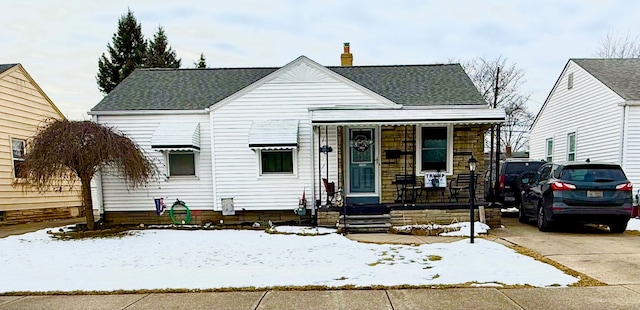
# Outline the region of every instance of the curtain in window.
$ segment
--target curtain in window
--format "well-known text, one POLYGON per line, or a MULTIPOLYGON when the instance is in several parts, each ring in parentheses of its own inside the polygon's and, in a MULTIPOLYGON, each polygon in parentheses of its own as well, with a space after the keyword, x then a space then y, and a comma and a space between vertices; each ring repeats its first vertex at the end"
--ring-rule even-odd
POLYGON ((446 171, 447 163, 447 127, 423 127, 421 132, 422 136, 421 158, 422 170, 425 171, 446 171))

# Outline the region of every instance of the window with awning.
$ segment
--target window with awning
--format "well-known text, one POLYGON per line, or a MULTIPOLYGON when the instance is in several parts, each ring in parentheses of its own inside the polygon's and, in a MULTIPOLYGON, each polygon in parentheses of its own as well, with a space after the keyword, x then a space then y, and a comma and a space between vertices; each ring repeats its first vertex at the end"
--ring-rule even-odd
POLYGON ((151 144, 152 149, 160 151, 200 151, 200 127, 198 122, 181 122, 179 123, 163 123, 159 124, 152 135, 151 144))
POLYGON ((269 150, 286 149, 296 149, 298 146, 298 120, 261 120, 259 121, 253 121, 250 131, 248 142, 250 149, 259 150, 265 149, 269 150))

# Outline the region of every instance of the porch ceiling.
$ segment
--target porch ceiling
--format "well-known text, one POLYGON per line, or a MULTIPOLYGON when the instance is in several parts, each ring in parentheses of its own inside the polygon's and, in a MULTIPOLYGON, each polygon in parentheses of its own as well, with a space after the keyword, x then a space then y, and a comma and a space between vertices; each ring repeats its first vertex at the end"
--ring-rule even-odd
POLYGON ((417 124, 490 124, 501 123, 505 121, 505 113, 503 109, 490 109, 483 105, 478 107, 450 108, 426 108, 404 107, 396 109, 324 109, 311 111, 313 125, 394 125, 417 124))

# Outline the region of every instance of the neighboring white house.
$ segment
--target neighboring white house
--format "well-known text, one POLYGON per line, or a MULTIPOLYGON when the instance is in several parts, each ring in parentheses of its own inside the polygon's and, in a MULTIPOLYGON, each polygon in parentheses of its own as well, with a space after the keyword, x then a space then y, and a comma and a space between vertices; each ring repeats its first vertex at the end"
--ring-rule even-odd
POLYGON ((570 59, 567 63, 534 121, 530 134, 530 157, 550 161, 586 160, 611 162, 621 164, 628 178, 635 184, 640 184, 640 59, 570 59))
POLYGON ((394 177, 400 173, 423 177, 425 172, 438 170, 450 177, 468 171, 467 162, 472 154, 482 162, 483 134, 490 126, 504 121, 505 111, 488 107, 459 64, 398 66, 350 66, 351 55, 346 45, 342 67, 325 67, 303 56, 280 68, 176 69, 140 69, 135 71, 89 112, 95 122, 116 127, 134 140, 158 163, 162 176, 141 189, 128 190, 118 176, 105 173, 97 178, 100 202, 107 219, 134 217, 141 220, 153 216, 154 198, 183 199, 200 217, 198 221, 218 221, 223 214, 235 214, 236 221, 261 220, 264 212, 285 211, 280 219, 286 219, 304 194, 310 210, 317 200, 324 204, 326 195, 323 179, 336 183, 336 188, 342 188, 346 202, 375 204, 392 202, 398 198, 394 177), (319 152, 330 147, 332 152, 319 152))

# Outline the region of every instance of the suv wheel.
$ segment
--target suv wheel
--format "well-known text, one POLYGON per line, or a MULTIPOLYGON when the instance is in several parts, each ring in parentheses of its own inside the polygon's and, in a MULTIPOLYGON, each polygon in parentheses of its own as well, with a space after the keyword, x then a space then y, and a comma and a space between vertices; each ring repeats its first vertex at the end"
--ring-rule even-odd
POLYGON ((527 223, 529 222, 529 218, 526 216, 523 204, 520 201, 518 208, 518 221, 521 223, 527 223))
POLYGON ((611 233, 622 233, 626 230, 628 222, 627 220, 617 220, 619 221, 612 222, 608 224, 611 233))
POLYGON ((546 232, 551 231, 551 224, 547 219, 545 215, 545 211, 543 206, 539 206, 538 208, 537 217, 537 224, 539 231, 546 232))

